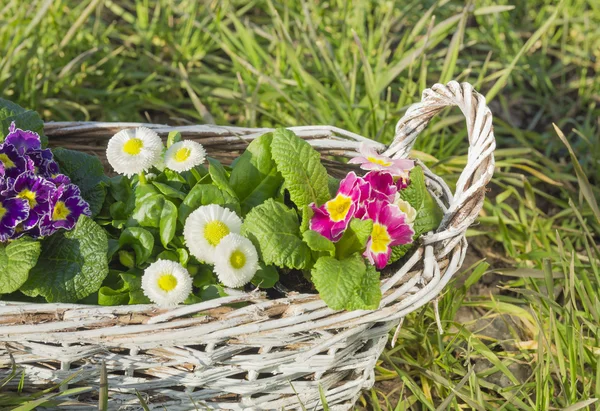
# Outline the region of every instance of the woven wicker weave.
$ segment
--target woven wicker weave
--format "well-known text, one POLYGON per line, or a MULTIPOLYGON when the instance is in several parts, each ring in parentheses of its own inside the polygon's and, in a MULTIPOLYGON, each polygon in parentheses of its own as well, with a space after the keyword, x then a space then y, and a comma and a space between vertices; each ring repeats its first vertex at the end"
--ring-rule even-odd
MULTIPOLYGON (((285 298, 270 300, 261 292, 247 293, 231 290, 230 296, 193 305, 162 309, 149 305, 104 307, 68 304, 39 304, 0 302, 0 378, 8 372, 12 359, 26 371, 26 386, 60 381, 78 371, 70 385, 92 386, 91 393, 80 395, 72 409, 88 409, 95 404, 102 360, 107 366, 111 409, 140 409, 135 390, 141 391, 151 406, 169 410, 209 409, 262 410, 301 409, 299 399, 307 409, 320 409, 319 386, 323 388, 332 411, 350 409, 363 389, 371 387, 374 381, 374 366, 388 340, 389 334, 406 315, 434 299, 461 266, 468 245, 463 234, 476 218, 482 206, 486 186, 494 171, 492 117, 484 98, 465 83, 450 82, 446 86, 437 84, 423 92, 422 101, 410 107, 397 125, 395 139, 385 153, 396 158, 408 155, 418 133, 425 128, 431 118, 447 106, 459 106, 466 118, 470 145, 467 164, 457 183, 454 196, 443 180, 425 168, 428 188, 444 211, 444 217, 438 231, 422 236, 419 246, 400 269, 381 283, 383 296, 379 310, 346 312, 330 310, 317 295, 292 293, 285 298), (247 302, 242 308, 232 308, 231 303, 247 302)), ((139 125, 132 123, 48 123, 45 129, 53 145, 62 145, 103 156, 107 140, 118 130, 139 125)), ((212 156, 228 163, 253 139, 269 130, 213 126, 176 127, 184 137, 200 141, 212 156)), ((362 137, 327 125, 290 128, 325 155, 352 157, 362 137)), ((344 173, 344 165, 324 159, 331 174, 344 173)), ((174 128, 158 125, 147 125, 163 136, 174 128)))

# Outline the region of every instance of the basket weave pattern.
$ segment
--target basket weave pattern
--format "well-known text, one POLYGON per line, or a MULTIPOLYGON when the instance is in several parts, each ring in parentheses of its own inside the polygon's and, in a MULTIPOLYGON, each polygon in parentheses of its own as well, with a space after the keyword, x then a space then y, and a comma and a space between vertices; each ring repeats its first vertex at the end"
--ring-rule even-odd
MULTIPOLYGON (((379 310, 346 312, 331 310, 317 295, 292 293, 285 298, 270 300, 260 291, 249 293, 231 290, 230 296, 193 305, 165 309, 150 305, 104 307, 72 304, 40 304, 0 302, 0 379, 9 372, 13 360, 26 371, 26 385, 55 383, 77 372, 70 384, 98 387, 101 361, 106 362, 111 409, 140 409, 135 390, 141 391, 151 405, 170 410, 209 409, 250 409, 254 410, 301 409, 300 400, 306 409, 320 409, 319 386, 324 390, 331 410, 350 410, 363 388, 370 388, 374 382, 374 366, 388 339, 389 332, 408 314, 435 298, 461 266, 467 249, 464 232, 473 223, 482 207, 486 186, 494 171, 492 117, 484 98, 465 83, 450 82, 446 85, 437 84, 423 92, 422 101, 410 107, 397 125, 395 138, 384 154, 397 158, 407 157, 418 133, 425 128, 431 118, 447 106, 458 106, 466 117, 470 145, 467 164, 452 194, 445 182, 424 166, 428 188, 445 214, 439 229, 421 237, 419 246, 398 270, 380 283, 383 296, 379 310), (240 308, 231 305, 240 302, 247 303, 240 308)), ((140 125, 136 123, 47 123, 45 130, 52 144, 97 154, 103 159, 107 140, 119 129, 140 125)), ((253 139, 271 130, 213 126, 175 127, 185 138, 198 140, 212 156, 229 163, 253 139)), ((324 155, 351 157, 364 138, 328 125, 290 128, 324 155)), ((323 159, 331 175, 344 175, 348 169, 344 164, 323 159)), ((87 409, 97 401, 92 393, 82 395, 73 409, 87 409)), ((174 128, 160 125, 147 125, 163 136, 174 128)))

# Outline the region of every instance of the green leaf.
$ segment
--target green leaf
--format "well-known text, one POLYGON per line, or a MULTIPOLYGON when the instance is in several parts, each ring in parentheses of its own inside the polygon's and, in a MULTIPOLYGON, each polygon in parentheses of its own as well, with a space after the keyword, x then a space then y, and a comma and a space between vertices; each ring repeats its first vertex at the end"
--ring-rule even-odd
POLYGON ((295 211, 288 208, 284 205, 273 200, 269 199, 259 206, 252 209, 246 218, 242 226, 242 234, 247 236, 251 240, 261 253, 263 262, 268 265, 273 264, 282 267, 301 269, 309 266, 311 262, 311 252, 309 248, 301 239, 298 219, 295 211))
POLYGON ((236 193, 229 184, 229 177, 226 170, 219 161, 213 158, 208 158, 209 165, 209 173, 214 185, 232 197, 237 199, 236 193))
POLYGON ((312 251, 323 252, 329 253, 331 256, 335 256, 336 248, 333 242, 328 239, 317 232, 312 230, 307 230, 302 235, 304 241, 312 251))
POLYGON ((43 130, 44 123, 38 114, 34 111, 25 109, 16 104, 4 99, 0 99, 0 141, 3 141, 9 130, 10 125, 14 121, 18 129, 33 131, 40 135, 43 148, 47 145, 47 137, 44 135, 43 130))
POLYGON ((73 183, 79 187, 83 198, 89 203, 92 216, 96 216, 101 210, 106 194, 106 190, 104 182, 106 178, 101 161, 95 156, 87 154, 82 152, 59 148, 53 150, 54 158, 58 163, 61 172, 69 177, 73 183))
POLYGON ((328 177, 327 171, 320 161, 320 154, 306 142, 287 129, 277 129, 274 133, 271 147, 272 157, 285 182, 285 186, 289 192, 293 203, 300 207, 314 203, 320 205, 329 200, 328 177))
POLYGON ((345 308, 348 310, 374 310, 378 308, 382 296, 380 286, 380 274, 373 265, 367 265, 366 273, 362 278, 362 280, 355 292, 349 300, 345 308))
POLYGON ((252 284, 256 286, 264 289, 271 288, 279 281, 279 273, 276 267, 269 265, 268 266, 261 262, 260 264, 260 268, 255 275, 252 280, 252 284))
POLYGON ((121 276, 125 285, 129 291, 129 300, 128 304, 147 304, 151 303, 150 299, 144 295, 141 287, 142 275, 138 275, 130 273, 122 273, 121 276))
POLYGON ((180 206, 178 216, 179 220, 183 225, 191 212, 204 205, 215 204, 221 205, 225 204, 225 198, 222 192, 215 186, 211 184, 196 184, 190 191, 180 206))
POLYGON ((184 200, 186 196, 186 194, 179 190, 167 184, 162 183, 154 181, 152 183, 161 193, 170 198, 184 200))
POLYGON ((311 272, 312 276, 312 280, 321 297, 329 307, 335 310, 340 310, 356 304, 356 296, 359 288, 363 282, 366 275, 366 265, 361 255, 357 253, 345 259, 340 260, 327 256, 321 257, 314 266, 311 272))
POLYGON ((166 249, 168 245, 173 238, 175 234, 177 219, 178 212, 177 208, 171 201, 165 200, 161 214, 160 220, 160 224, 159 228, 161 243, 166 249))
POLYGON ((143 273, 139 270, 135 270, 125 273, 119 273, 120 280, 117 286, 121 285, 119 289, 114 289, 108 286, 101 287, 98 293, 98 304, 106 306, 133 304, 147 304, 151 302, 143 293, 141 286, 141 280, 143 273))
POLYGON ((132 197, 133 193, 133 189, 131 188, 130 181, 127 177, 120 175, 112 177, 109 181, 110 193, 116 201, 120 201, 126 204, 132 197))
POLYGON ((254 207, 259 205, 269 198, 275 197, 279 188, 283 182, 283 178, 278 171, 275 163, 272 158, 271 151, 271 143, 273 139, 273 133, 267 133, 254 140, 237 160, 231 174, 229 182, 240 201, 242 214, 245 215, 254 207))
POLYGON ((0 244, 0 294, 4 294, 11 293, 17 290, 25 283, 29 276, 29 272, 36 264, 41 251, 41 246, 39 242, 27 237, 23 237, 6 244, 0 244))
POLYGON ((372 220, 368 219, 362 220, 356 219, 352 219, 348 227, 342 236, 342 238, 335 244, 336 248, 336 257, 339 259, 343 259, 357 252, 363 252, 365 249, 367 241, 371 234, 373 226, 372 220))
POLYGON ((182 137, 180 132, 176 131, 172 131, 168 134, 166 147, 168 148, 175 143, 181 141, 182 137))
POLYGON ((135 207, 131 216, 131 220, 127 225, 139 225, 145 227, 159 228, 162 211, 165 201, 164 195, 160 193, 154 185, 150 184, 139 184, 135 190, 135 207))
POLYGON ((88 217, 82 216, 73 230, 66 232, 59 232, 42 240, 41 253, 37 264, 30 272, 29 278, 21 288, 21 291, 27 295, 34 296, 41 295, 45 297, 48 302, 75 302, 84 298, 98 290, 109 271, 107 257, 108 246, 107 235, 103 229, 88 217))
POLYGON ((103 306, 126 305, 129 301, 130 298, 128 290, 115 290, 107 286, 102 286, 98 292, 98 304, 103 306))
POLYGON ((205 286, 218 283, 213 271, 212 266, 205 264, 199 264, 197 273, 193 277, 193 285, 196 287, 201 288, 205 286))
POLYGON ((122 232, 119 239, 119 243, 120 247, 129 246, 133 249, 136 255, 136 263, 138 266, 146 262, 151 255, 154 245, 154 238, 151 232, 141 227, 129 227, 122 232))

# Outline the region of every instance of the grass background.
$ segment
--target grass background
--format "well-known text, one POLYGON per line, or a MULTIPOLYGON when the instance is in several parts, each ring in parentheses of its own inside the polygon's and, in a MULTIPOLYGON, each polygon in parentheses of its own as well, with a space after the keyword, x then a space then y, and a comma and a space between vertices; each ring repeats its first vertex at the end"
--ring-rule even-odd
MULTIPOLYGON (((600 214, 598 206, 600 167, 600 2, 581 0, 372 1, 366 0, 295 1, 95 0, 0 0, 0 96, 40 112, 45 120, 148 121, 174 124, 211 123, 256 127, 331 124, 388 143, 396 122, 427 86, 453 79, 470 82, 485 95, 495 116, 497 169, 479 222, 468 233, 472 249, 463 270, 439 299, 444 335, 438 334, 431 305, 407 317, 395 348, 387 349, 377 367, 377 385, 359 400, 358 409, 411 410, 600 410, 600 214)), ((461 112, 448 110, 421 135, 413 153, 452 183, 466 162, 466 132, 461 112)))

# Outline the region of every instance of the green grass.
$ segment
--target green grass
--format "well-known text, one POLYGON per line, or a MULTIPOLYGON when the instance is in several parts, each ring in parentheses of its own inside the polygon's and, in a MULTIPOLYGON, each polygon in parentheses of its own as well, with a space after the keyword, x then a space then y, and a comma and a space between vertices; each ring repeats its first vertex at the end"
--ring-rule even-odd
MULTIPOLYGON (((310 124, 331 124, 389 143, 395 123, 426 86, 452 79, 469 82, 486 95, 492 109, 498 146, 496 171, 479 223, 469 230, 472 251, 467 265, 438 301, 445 334, 438 335, 431 305, 406 318, 396 348, 386 350, 377 368, 378 384, 359 401, 358 408, 393 410, 497 410, 600 409, 594 398, 600 398, 600 268, 598 199, 600 180, 600 3, 586 0, 472 1, 388 1, 348 0, 280 2, 268 1, 75 1, 41 1, 0 0, 0 88, 3 97, 40 112, 46 120, 150 121, 177 124, 213 122, 251 127, 310 124), (572 151, 560 138, 552 123, 562 131, 572 151)), ((453 183, 466 162, 466 131, 459 111, 447 111, 419 137, 415 154, 453 183)))

